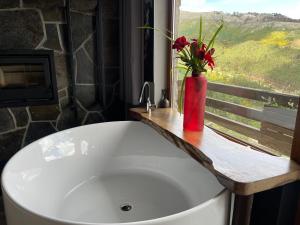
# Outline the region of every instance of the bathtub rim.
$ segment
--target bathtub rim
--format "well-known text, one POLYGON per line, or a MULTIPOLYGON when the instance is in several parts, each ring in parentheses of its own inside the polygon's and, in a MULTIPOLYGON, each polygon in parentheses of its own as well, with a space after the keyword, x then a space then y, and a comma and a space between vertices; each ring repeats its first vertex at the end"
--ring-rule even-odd
POLYGON ((148 220, 144 220, 132 222, 110 223, 106 222, 104 223, 102 222, 90 223, 82 221, 75 221, 63 219, 59 219, 58 217, 54 217, 43 215, 26 208, 20 204, 12 200, 12 199, 2 187, 2 188, 4 207, 5 209, 5 199, 6 199, 15 207, 27 214, 32 215, 39 218, 47 220, 49 222, 53 222, 61 224, 70 225, 151 225, 157 223, 163 223, 170 222, 177 219, 178 218, 188 216, 193 213, 204 208, 209 205, 216 201, 224 195, 228 194, 229 196, 229 192, 230 191, 225 188, 221 191, 214 197, 203 203, 183 211, 178 213, 167 216, 157 218, 148 220))
MULTIPOLYGON (((46 136, 33 142, 21 149, 13 155, 5 166, 2 172, 1 177, 1 187, 3 196, 15 207, 26 213, 46 220, 68 225, 151 225, 155 223, 166 222, 174 220, 179 217, 187 216, 198 210, 205 207, 215 201, 222 196, 229 192, 221 183, 220 185, 224 188, 219 192, 212 198, 200 204, 178 213, 167 216, 157 218, 148 220, 144 220, 132 222, 116 223, 103 223, 99 222, 95 223, 80 222, 69 220, 61 219, 57 217, 53 217, 38 213, 32 210, 27 208, 16 201, 9 193, 5 184, 4 180, 4 176, 6 176, 6 170, 8 169, 10 162, 12 162, 14 158, 18 156, 21 151, 25 152, 30 150, 30 146, 41 140, 50 136, 58 134, 62 132, 66 132, 74 130, 80 128, 91 126, 96 126, 102 123, 98 123, 94 124, 91 124, 72 128, 57 132, 46 136)), ((123 123, 143 124, 143 126, 148 126, 140 121, 113 121, 111 122, 105 122, 105 124, 116 123, 123 123)), ((210 172, 212 176, 216 176, 215 175, 210 172)), ((200 165, 205 169, 207 168, 200 165)), ((5 203, 4 199, 3 197, 4 205, 5 203)))

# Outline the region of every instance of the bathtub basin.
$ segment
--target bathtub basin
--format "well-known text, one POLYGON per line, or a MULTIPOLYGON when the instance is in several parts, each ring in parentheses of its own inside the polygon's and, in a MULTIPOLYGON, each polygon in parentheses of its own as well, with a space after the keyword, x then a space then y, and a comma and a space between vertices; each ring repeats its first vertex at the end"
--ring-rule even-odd
POLYGON ((176 147, 151 128, 140 122, 128 122, 124 121, 98 124, 80 127, 60 132, 41 139, 20 150, 7 164, 2 175, 2 188, 7 221, 8 225, 81 225, 124 224, 147 225, 227 225, 229 210, 229 192, 222 187, 213 175, 184 152, 176 147))

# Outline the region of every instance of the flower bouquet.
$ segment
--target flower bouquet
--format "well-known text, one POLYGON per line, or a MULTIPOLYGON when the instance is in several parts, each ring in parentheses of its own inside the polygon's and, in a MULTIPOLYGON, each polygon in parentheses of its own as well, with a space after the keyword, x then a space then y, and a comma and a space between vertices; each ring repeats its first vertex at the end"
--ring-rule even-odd
MULTIPOLYGON (((203 21, 200 17, 200 28, 198 37, 188 41, 185 36, 179 37, 175 41, 167 35, 163 34, 166 37, 173 43, 172 48, 176 50, 176 56, 179 60, 179 63, 177 67, 185 70, 181 87, 178 105, 180 113, 182 113, 182 107, 184 110, 184 123, 183 125, 185 130, 196 131, 202 131, 204 126, 204 118, 206 98, 207 80, 204 74, 207 70, 207 67, 212 70, 215 66, 215 61, 214 57, 215 51, 214 44, 218 35, 223 28, 223 21, 214 33, 207 45, 205 42, 203 32, 203 21), (183 99, 183 92, 185 92, 184 97, 184 102, 183 99)), ((156 30, 160 32, 160 30, 146 26, 141 28, 143 28, 156 30)))

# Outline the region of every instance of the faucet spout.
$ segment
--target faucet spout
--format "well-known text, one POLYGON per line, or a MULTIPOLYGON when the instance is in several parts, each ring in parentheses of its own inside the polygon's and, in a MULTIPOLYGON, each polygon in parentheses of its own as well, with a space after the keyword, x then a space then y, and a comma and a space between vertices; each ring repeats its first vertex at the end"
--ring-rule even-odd
POLYGON ((143 85, 139 99, 139 103, 142 103, 144 93, 146 85, 147 87, 148 85, 148 95, 147 102, 149 98, 150 101, 151 91, 150 90, 150 86, 149 82, 144 82, 144 85, 143 85))
POLYGON ((143 97, 146 86, 148 87, 148 94, 146 102, 146 110, 149 114, 151 111, 151 110, 156 108, 155 104, 152 104, 150 99, 151 93, 150 84, 149 82, 145 82, 142 88, 141 93, 139 99, 139 103, 142 103, 143 99, 143 97))

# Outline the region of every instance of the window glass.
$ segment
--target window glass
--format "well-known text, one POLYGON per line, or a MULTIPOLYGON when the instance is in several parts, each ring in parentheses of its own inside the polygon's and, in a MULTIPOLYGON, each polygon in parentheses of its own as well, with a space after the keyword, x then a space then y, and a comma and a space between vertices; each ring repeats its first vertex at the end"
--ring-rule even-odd
MULTIPOLYGON (((275 154, 289 156, 291 147, 300 91, 300 1, 292 0, 247 0, 243 1, 237 0, 182 0, 177 2, 177 8, 176 19, 174 20, 176 36, 185 36, 190 39, 198 36, 199 18, 203 16, 205 36, 210 39, 220 22, 224 21, 224 28, 215 42, 215 54, 216 68, 206 73, 209 83, 208 87, 206 113, 206 125, 226 134, 242 140, 247 143, 275 154)), ((174 82, 173 105, 177 107, 180 86, 184 74, 184 70, 176 69, 174 82)))

